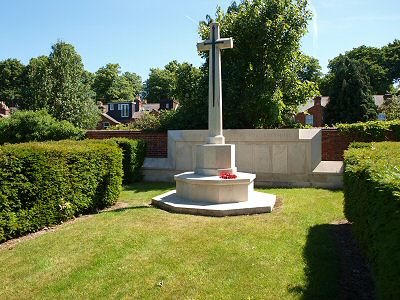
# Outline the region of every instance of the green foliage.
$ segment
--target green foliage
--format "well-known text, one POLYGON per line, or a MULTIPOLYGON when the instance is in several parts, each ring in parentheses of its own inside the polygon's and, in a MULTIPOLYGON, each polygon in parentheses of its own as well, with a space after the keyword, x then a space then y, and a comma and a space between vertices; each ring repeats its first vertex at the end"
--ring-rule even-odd
POLYGON ((0 119, 0 144, 9 143, 18 143, 32 141, 62 140, 65 139, 82 139, 84 136, 84 130, 74 126, 74 125, 67 121, 58 121, 44 110, 38 111, 17 111, 8 118, 0 119))
POLYGON ((86 76, 81 58, 72 45, 62 42, 58 42, 52 46, 52 51, 49 57, 49 64, 51 80, 51 94, 49 106, 49 112, 59 120, 67 120, 79 127, 88 129, 96 127, 100 117, 99 111, 93 99, 93 93, 89 85, 85 83, 86 76))
POLYGON ((145 141, 141 140, 136 140, 124 138, 115 138, 110 141, 116 142, 118 146, 122 149, 123 153, 123 161, 122 161, 124 173, 123 181, 125 185, 131 183, 142 180, 141 168, 143 164, 145 158, 146 152, 147 147, 145 141))
POLYGON ((395 139, 400 141, 400 120, 396 120, 394 121, 376 121, 362 122, 350 124, 338 124, 337 127, 338 131, 346 135, 358 138, 364 141, 383 141, 391 139, 390 134, 393 133, 395 139))
POLYGON ((337 123, 353 123, 359 121, 366 121, 377 118, 377 110, 370 90, 369 79, 360 63, 342 56, 340 61, 332 72, 334 76, 332 80, 332 91, 330 95, 330 100, 324 112, 324 123, 330 125, 337 123))
POLYGON ((23 64, 19 60, 15 59, 7 59, 0 62, 0 101, 4 101, 8 106, 14 105, 18 103, 22 97, 23 74, 25 68, 23 64))
MULTIPOLYGON (((226 14, 218 7, 215 20, 221 24, 221 37, 233 37, 234 43, 234 48, 222 52, 223 108, 225 128, 257 128, 274 127, 284 125, 287 120, 291 118, 299 105, 304 103, 311 97, 317 94, 316 84, 307 80, 302 80, 301 75, 304 70, 304 57, 300 51, 300 40, 307 30, 307 24, 311 17, 311 13, 307 7, 307 1, 302 0, 292 1, 262 0, 243 0, 239 4, 233 3, 228 9, 226 14)), ((201 23, 199 31, 202 39, 207 39, 209 35, 209 24, 212 20, 209 16, 207 21, 201 23)), ((204 52, 204 57, 208 58, 208 53, 204 52)))
POLYGON ((49 67, 49 56, 40 56, 36 58, 32 58, 26 68, 25 72, 23 94, 23 98, 19 103, 20 109, 33 110, 48 109, 51 102, 51 91, 52 87, 51 82, 51 71, 49 67))
POLYGON ((353 223, 353 229, 358 240, 372 264, 379 299, 400 299, 400 293, 400 166, 400 143, 383 142, 385 143, 373 143, 370 147, 352 148, 345 153, 344 191, 345 199, 344 209, 346 217, 353 223))
POLYGON ((93 89, 96 93, 96 98, 101 100, 102 99, 107 102, 116 101, 120 101, 133 100, 138 93, 142 90, 142 81, 140 76, 134 73, 126 72, 121 75, 120 66, 119 64, 107 64, 106 66, 102 67, 96 72, 94 80, 92 85, 93 89))
POLYGON ((119 195, 122 181, 122 151, 114 144, 86 141, 59 141, 61 142, 30 143, 0 146, 0 214, 0 241, 6 240, 39 230, 45 227, 54 225, 81 214, 93 212, 111 205, 115 203, 119 195))
POLYGON ((100 119, 100 114, 93 98, 94 94, 90 86, 91 80, 91 76, 88 72, 84 70, 81 58, 72 45, 60 41, 53 45, 49 57, 43 56, 31 59, 29 64, 26 69, 24 82, 23 99, 20 104, 21 108, 29 110, 47 109, 49 113, 59 120, 66 120, 81 128, 89 129, 95 127, 100 119))
POLYGON ((150 69, 149 77, 146 82, 147 99, 151 102, 158 102, 162 99, 171 99, 175 98, 176 80, 176 72, 179 67, 179 63, 175 60, 167 64, 164 69, 154 68, 150 69))
POLYGON ((380 108, 381 112, 385 113, 387 120, 400 120, 400 95, 393 95, 391 99, 387 99, 380 108))
POLYGON ((126 124, 120 124, 107 128, 107 130, 134 130, 155 131, 159 131, 164 132, 168 130, 184 129, 180 126, 184 126, 183 123, 179 123, 179 120, 182 120, 181 115, 178 115, 178 112, 173 110, 165 110, 155 114, 153 114, 145 111, 141 118, 138 119, 134 122, 126 124))
POLYGON ((323 95, 331 95, 334 88, 330 80, 332 72, 341 64, 342 56, 343 56, 356 61, 364 67, 371 84, 371 90, 373 94, 384 94, 390 90, 394 82, 399 81, 400 77, 400 40, 396 40, 381 48, 361 46, 336 57, 330 61, 328 66, 330 71, 325 80, 321 82, 320 87, 323 95))
POLYGON ((301 81, 303 81, 318 82, 322 77, 322 69, 319 63, 318 59, 315 58, 304 54, 301 54, 299 61, 300 66, 301 64, 301 68, 299 71, 299 77, 301 81))

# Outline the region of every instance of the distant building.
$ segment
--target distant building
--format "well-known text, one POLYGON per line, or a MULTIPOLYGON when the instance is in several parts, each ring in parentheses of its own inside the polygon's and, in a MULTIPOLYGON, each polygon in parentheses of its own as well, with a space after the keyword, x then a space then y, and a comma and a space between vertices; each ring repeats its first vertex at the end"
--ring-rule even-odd
POLYGON ((111 117, 117 121, 121 123, 129 123, 133 121, 134 112, 139 111, 139 102, 137 101, 127 101, 125 102, 112 102, 107 104, 107 111, 106 113, 111 117))
MULTIPOLYGON (((295 120, 300 123, 304 125, 310 125, 314 127, 320 127, 324 126, 323 118, 324 114, 324 110, 329 101, 330 100, 328 96, 318 96, 313 99, 311 99, 304 105, 299 109, 299 113, 295 116, 295 120)), ((375 103, 378 108, 378 120, 386 120, 386 117, 384 113, 380 112, 380 108, 385 101, 391 97, 391 95, 373 95, 375 103)))
POLYGON ((114 126, 122 123, 114 119, 106 113, 102 113, 101 115, 101 119, 96 128, 97 129, 106 129, 110 127, 110 126, 114 126))
POLYGON ((4 103, 6 102, 0 101, 0 118, 5 118, 10 116, 10 108, 4 103))
POLYGON ((160 102, 159 110, 176 110, 179 105, 179 102, 175 100, 171 99, 161 99, 160 102))
POLYGON ((304 125, 310 125, 314 127, 323 127, 323 120, 324 110, 329 101, 329 97, 324 97, 318 96, 313 99, 311 99, 303 106, 299 110, 300 112, 295 116, 295 120, 300 123, 304 125))

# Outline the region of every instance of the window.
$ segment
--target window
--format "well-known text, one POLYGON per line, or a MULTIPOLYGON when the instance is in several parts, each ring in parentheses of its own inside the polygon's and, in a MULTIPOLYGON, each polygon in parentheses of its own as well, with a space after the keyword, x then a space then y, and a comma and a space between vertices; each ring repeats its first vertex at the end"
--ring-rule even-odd
POLYGON ((168 111, 169 107, 169 103, 166 103, 166 108, 168 111))
POLYGON ((122 109, 121 116, 122 117, 128 117, 129 115, 129 105, 127 104, 120 104, 121 106, 121 111, 122 109))
POLYGON ((110 127, 110 123, 108 122, 103 122, 103 129, 106 129, 110 127))
POLYGON ((305 124, 308 125, 314 126, 313 125, 313 115, 306 115, 305 124))
POLYGON ((109 110, 112 111, 114 110, 114 104, 109 104, 109 110))
POLYGON ((121 110, 121 104, 118 104, 118 110, 121 110))

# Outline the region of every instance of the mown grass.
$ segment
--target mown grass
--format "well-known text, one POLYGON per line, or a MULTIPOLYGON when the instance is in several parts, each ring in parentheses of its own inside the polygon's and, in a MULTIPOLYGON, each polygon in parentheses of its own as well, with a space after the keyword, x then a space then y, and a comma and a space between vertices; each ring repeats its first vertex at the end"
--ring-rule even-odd
POLYGON ((314 189, 271 189, 263 191, 277 194, 282 200, 283 206, 272 214, 219 218, 172 214, 149 206, 150 198, 174 187, 168 184, 150 183, 140 183, 126 187, 120 197, 120 201, 127 203, 128 207, 95 215, 91 217, 78 219, 71 224, 65 224, 56 230, 17 244, 12 249, 0 248, 0 299, 224 299, 336 299, 338 295, 339 269, 339 259, 335 240, 328 227, 324 225, 343 218, 342 209, 343 192, 314 189))

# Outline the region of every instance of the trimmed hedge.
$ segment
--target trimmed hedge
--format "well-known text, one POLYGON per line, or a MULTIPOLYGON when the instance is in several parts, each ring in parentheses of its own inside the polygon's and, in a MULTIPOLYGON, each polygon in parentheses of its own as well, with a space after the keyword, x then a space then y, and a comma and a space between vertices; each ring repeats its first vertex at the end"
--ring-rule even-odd
POLYGON ((145 141, 141 140, 136 140, 125 138, 114 138, 109 140, 115 142, 122 149, 123 153, 123 167, 124 173, 123 182, 126 184, 142 180, 141 168, 144 162, 146 151, 147 146, 145 141))
POLYGON ((0 242, 29 233, 37 231, 45 227, 54 225, 78 215, 93 212, 111 205, 115 203, 119 195, 122 181, 122 150, 115 145, 88 141, 67 141, 38 143, 10 144, 0 147, 0 242))
POLYGON ((18 111, 14 113, 9 117, 0 120, 0 144, 9 143, 18 143, 34 141, 40 141, 72 139, 79 140, 84 138, 85 131, 75 126, 71 123, 67 121, 58 121, 45 110, 40 110, 38 111, 18 111))
POLYGON ((337 127, 338 131, 346 135, 349 135, 360 139, 364 141, 382 141, 391 140, 400 141, 400 120, 394 120, 392 121, 376 121, 362 122, 350 124, 338 124, 337 127))
POLYGON ((344 209, 346 217, 352 222, 355 235, 370 261, 372 265, 379 299, 400 299, 400 143, 390 142, 383 143, 359 144, 345 152, 344 194, 345 198, 344 209))

